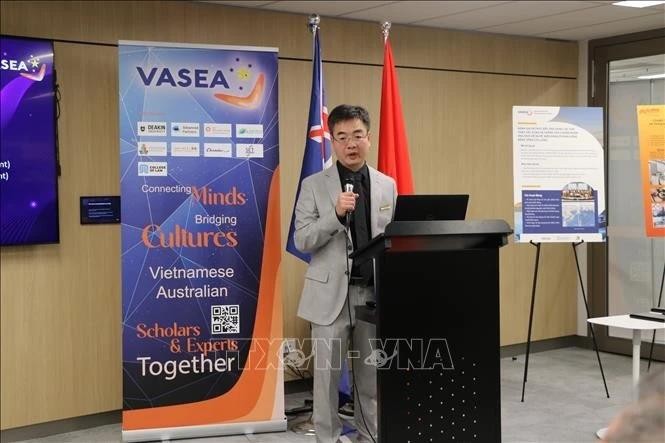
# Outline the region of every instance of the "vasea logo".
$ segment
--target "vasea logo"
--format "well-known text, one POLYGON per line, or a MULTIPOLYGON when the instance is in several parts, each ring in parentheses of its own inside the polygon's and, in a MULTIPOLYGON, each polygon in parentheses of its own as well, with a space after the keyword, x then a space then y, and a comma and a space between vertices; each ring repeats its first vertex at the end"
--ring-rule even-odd
POLYGON ((7 59, 2 59, 0 62, 0 67, 2 70, 19 71, 23 71, 28 72, 29 70, 25 62, 24 61, 7 59))
POLYGON ((136 69, 142 81, 145 86, 161 86, 180 87, 213 88, 218 86, 222 86, 228 90, 229 86, 221 70, 211 71, 204 69, 197 69, 191 70, 187 68, 182 68, 174 73, 167 67, 160 68, 154 67, 150 69, 146 72, 143 68, 137 66, 136 69))
POLYGON ((30 80, 39 82, 42 81, 46 73, 46 64, 40 62, 39 57, 30 56, 32 57, 26 61, 10 59, 0 59, 0 69, 3 71, 14 71, 19 72, 19 75, 30 80))

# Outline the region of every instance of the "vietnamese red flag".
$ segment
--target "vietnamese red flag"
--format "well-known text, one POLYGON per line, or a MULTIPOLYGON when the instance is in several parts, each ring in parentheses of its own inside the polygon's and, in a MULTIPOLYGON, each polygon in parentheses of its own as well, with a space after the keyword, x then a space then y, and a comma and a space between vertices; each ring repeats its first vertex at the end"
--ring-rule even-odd
POLYGON ((384 47, 384 60, 382 86, 378 161, 378 170, 395 179, 397 186, 398 194, 413 194, 414 190, 409 151, 404 121, 402 111, 402 107, 396 70, 394 66, 392 50, 389 39, 386 39, 384 47))

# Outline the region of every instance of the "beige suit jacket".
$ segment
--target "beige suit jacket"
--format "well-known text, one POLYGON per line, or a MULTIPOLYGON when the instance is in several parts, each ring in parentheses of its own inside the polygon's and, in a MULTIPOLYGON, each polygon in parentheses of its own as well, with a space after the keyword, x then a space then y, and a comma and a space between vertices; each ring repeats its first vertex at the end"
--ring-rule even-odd
MULTIPOLYGON (((345 230, 335 212, 335 204, 342 189, 338 168, 334 165, 303 180, 296 208, 295 231, 294 238, 296 247, 303 252, 311 254, 311 260, 307 271, 298 310, 298 316, 311 322, 321 325, 329 325, 336 319, 344 305, 347 291, 345 230)), ((394 180, 369 166, 370 188, 370 217, 372 238, 384 232, 386 225, 392 220, 397 192, 394 180)), ((352 265, 352 260, 348 258, 348 270, 352 265)))

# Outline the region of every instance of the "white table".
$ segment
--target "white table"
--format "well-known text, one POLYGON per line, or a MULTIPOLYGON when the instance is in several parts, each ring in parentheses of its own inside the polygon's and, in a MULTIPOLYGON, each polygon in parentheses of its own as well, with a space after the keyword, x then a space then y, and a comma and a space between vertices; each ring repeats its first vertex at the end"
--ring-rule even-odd
MULTIPOLYGON (((632 354, 633 399, 637 402, 639 393, 637 387, 639 381, 640 369, 640 354, 641 336, 643 330, 648 330, 665 329, 665 323, 661 322, 631 318, 628 314, 593 318, 586 320, 590 323, 604 326, 621 328, 626 329, 631 329, 633 333, 632 343, 633 347, 632 354)), ((603 428, 596 433, 599 438, 603 439, 607 428, 603 428)))

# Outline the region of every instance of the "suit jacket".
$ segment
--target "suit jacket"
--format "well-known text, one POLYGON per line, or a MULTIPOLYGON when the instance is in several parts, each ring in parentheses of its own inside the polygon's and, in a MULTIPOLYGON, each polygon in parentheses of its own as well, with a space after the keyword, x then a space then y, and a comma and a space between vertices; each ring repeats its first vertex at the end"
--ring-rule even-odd
MULTIPOLYGON (((337 217, 335 210, 335 204, 342 189, 338 169, 334 165, 303 180, 296 208, 295 230, 294 237, 296 247, 303 252, 311 254, 311 260, 305 275, 305 280, 298 310, 298 316, 311 322, 322 325, 329 325, 336 319, 345 303, 347 290, 345 229, 337 217)), ((369 166, 370 188, 370 217, 372 237, 384 232, 386 225, 392 220, 397 192, 394 180, 369 166)), ((352 268, 352 260, 348 258, 348 270, 352 268)))

